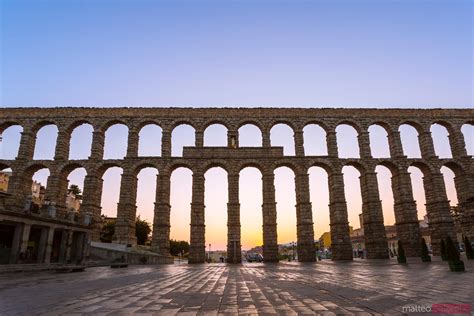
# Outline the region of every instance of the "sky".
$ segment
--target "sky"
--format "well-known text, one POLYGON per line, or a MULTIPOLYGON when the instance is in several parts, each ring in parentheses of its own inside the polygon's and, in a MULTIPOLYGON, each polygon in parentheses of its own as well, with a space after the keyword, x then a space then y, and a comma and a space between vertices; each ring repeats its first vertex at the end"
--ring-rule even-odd
MULTIPOLYGON (((0 107, 63 106, 166 106, 219 107, 223 106, 346 107, 448 107, 464 108, 473 106, 473 5, 471 1, 264 1, 190 1, 122 1, 102 0, 40 1, 2 0, 0 4, 0 107)), ((206 243, 224 249, 226 242, 226 175, 223 170, 213 169, 206 174, 206 243)), ((261 174, 250 169, 241 172, 241 208, 243 248, 261 244, 261 213, 261 174)), ((192 176, 189 170, 180 170, 173 173, 171 192, 171 237, 188 240, 192 176)), ((293 175, 287 168, 275 171, 279 243, 296 240, 296 224, 293 175)), ((316 237, 328 229, 327 184, 324 171, 310 169, 311 193, 316 237)), ((151 170, 144 170, 139 176, 138 213, 151 222, 156 174, 151 170)), ((357 228, 361 202, 357 171, 347 168, 344 172, 350 224, 357 228)), ((105 187, 102 205, 105 214, 114 215, 119 192, 120 170, 111 169, 104 175, 105 187)), ((106 157, 121 156, 126 147, 127 128, 115 126, 107 134, 106 157)), ((390 192, 390 173, 381 167, 378 171, 385 222, 393 224, 393 202, 390 192)), ((90 129, 83 125, 72 137, 71 157, 87 157, 91 142, 90 129)), ((36 158, 47 157, 54 151, 55 126, 49 126, 39 132, 36 158)), ((160 128, 148 127, 142 138, 141 155, 152 155, 160 152, 160 128)), ((1 156, 14 158, 20 129, 13 126, 3 133, 1 156)), ((305 152, 321 153, 325 148, 324 139, 314 126, 305 131, 305 152)), ((272 132, 272 145, 285 145, 285 154, 291 154, 292 132, 283 126, 277 126, 272 132)), ((357 153, 350 130, 341 126, 338 135, 341 156, 357 153)), ((173 133, 173 150, 176 155, 183 144, 193 145, 193 129, 181 127, 173 133)), ((401 127, 405 153, 419 156, 415 132, 407 127, 401 127)), ((434 125, 432 130, 438 154, 450 156, 446 131, 434 125)), ((412 170, 414 193, 421 218, 424 212, 424 194, 419 170, 412 170)), ((378 131, 371 132, 372 153, 384 154, 386 136, 378 131)), ((215 127, 205 135, 205 145, 219 145, 226 136, 222 128, 215 127)), ((249 144, 258 145, 258 131, 249 128, 240 132, 249 144)), ((473 155, 473 126, 463 128, 468 152, 473 155)), ((446 176, 448 196, 452 204, 456 202, 450 170, 443 170, 446 176)), ((81 184, 85 172, 73 171, 71 183, 81 184)), ((35 176, 45 184, 47 172, 35 176)))

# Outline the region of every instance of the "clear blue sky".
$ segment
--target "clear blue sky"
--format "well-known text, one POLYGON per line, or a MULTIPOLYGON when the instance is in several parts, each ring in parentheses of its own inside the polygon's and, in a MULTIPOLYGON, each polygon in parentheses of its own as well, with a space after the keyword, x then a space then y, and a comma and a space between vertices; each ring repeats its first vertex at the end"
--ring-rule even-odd
POLYGON ((110 0, 82 1, 45 1, 1 0, 1 77, 0 104, 4 106, 62 105, 191 106, 414 106, 468 107, 473 105, 472 1, 245 1, 114 1, 110 0))
MULTIPOLYGON (((76 0, 50 1, 0 0, 1 21, 0 90, 0 106, 218 106, 413 107, 473 107, 473 1, 246 1, 148 1, 76 0)), ((217 247, 225 247, 226 174, 212 170, 206 178, 206 222, 208 229, 206 239, 217 247)), ((242 235, 244 247, 255 245, 261 237, 261 201, 258 171, 241 172, 242 235)), ((285 170, 276 172, 279 242, 287 242, 296 239, 296 227, 293 174, 285 170)), ((189 238, 190 173, 182 170, 172 176, 172 238, 189 238)), ((316 237, 329 228, 327 185, 323 172, 310 172, 316 237)), ((138 213, 152 221, 155 175, 152 170, 145 170, 140 178, 138 213)), ((106 187, 102 203, 104 214, 115 216, 121 170, 111 170, 104 177, 106 187)), ((393 223, 393 202, 390 191, 390 173, 378 169, 386 223, 393 223)), ((346 189, 350 224, 357 228, 361 204, 358 185, 348 185, 346 189)), ((21 128, 13 127, 5 131, 0 156, 15 158, 21 128)), ((49 126, 38 135, 37 155, 54 154, 56 128, 49 126)), ((127 131, 119 128, 110 130, 108 155, 116 155, 125 150, 127 131)), ((71 153, 84 152, 88 158, 91 131, 86 129, 75 136, 71 153)), ((413 184, 419 212, 424 213, 424 197, 420 172, 415 170, 413 184)), ((272 144, 291 146, 292 132, 284 129, 272 134, 272 144)), ((446 133, 433 130, 438 151, 449 154, 446 133)), ((147 150, 158 152, 159 131, 150 130, 147 150)), ((184 130, 174 138, 178 145, 193 143, 193 132, 184 130)), ((469 153, 474 151, 474 126, 464 130, 469 153)), ((338 132, 342 151, 358 141, 338 132)), ((371 144, 374 150, 382 150, 387 137, 380 133, 371 144)), ((409 154, 419 152, 414 133, 411 141, 403 142, 409 154)), ((449 199, 456 204, 452 174, 447 174, 449 199)), ((75 171, 70 177, 72 183, 81 185, 85 172, 75 171)), ((357 171, 347 170, 347 183, 358 183, 357 171)), ((211 140, 226 139, 225 133, 217 129, 208 136, 211 140)), ((48 172, 41 170, 35 179, 45 184, 48 172)), ((325 147, 323 142, 305 142, 305 146, 325 147)), ((352 145, 351 153, 358 153, 352 145)))

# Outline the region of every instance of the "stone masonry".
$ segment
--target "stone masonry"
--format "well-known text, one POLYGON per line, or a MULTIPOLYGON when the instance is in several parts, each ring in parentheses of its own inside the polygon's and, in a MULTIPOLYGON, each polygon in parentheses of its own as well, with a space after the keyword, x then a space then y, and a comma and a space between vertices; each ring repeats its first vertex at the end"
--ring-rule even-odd
POLYGON ((282 165, 291 168, 295 175, 297 232, 297 248, 299 261, 315 261, 314 238, 312 210, 309 194, 308 169, 313 166, 323 167, 328 173, 330 197, 330 221, 334 260, 352 260, 342 168, 348 165, 354 166, 360 172, 363 218, 368 258, 388 258, 382 211, 375 169, 379 165, 387 166, 392 174, 392 185, 397 233, 405 247, 408 256, 417 256, 420 251, 420 235, 417 217, 417 207, 414 201, 408 167, 415 166, 422 170, 434 254, 439 254, 439 241, 449 235, 454 237, 453 221, 440 168, 445 165, 454 171, 459 207, 469 213, 465 218, 472 219, 462 224, 473 232, 474 163, 471 156, 467 155, 461 128, 463 124, 474 122, 474 109, 326 109, 274 108, 74 108, 0 108, 0 132, 13 125, 21 125, 23 129, 18 156, 16 160, 0 160, 0 170, 11 168, 13 172, 6 203, 8 210, 21 212, 28 194, 33 173, 46 166, 50 171, 46 196, 55 203, 59 213, 65 212, 65 196, 67 189, 67 175, 80 166, 87 170, 81 212, 92 215, 92 240, 98 240, 101 209, 102 175, 110 167, 117 166, 123 169, 114 242, 126 244, 136 244, 134 224, 136 212, 137 175, 144 167, 155 167, 158 171, 152 243, 153 250, 163 255, 169 255, 170 211, 170 175, 177 167, 186 167, 193 171, 191 214, 191 239, 189 263, 199 263, 205 260, 205 235, 204 174, 210 167, 223 167, 228 173, 228 223, 228 256, 229 262, 241 262, 239 183, 239 170, 250 166, 258 168, 262 174, 264 259, 268 262, 278 261, 277 224, 274 179, 274 170, 282 165), (103 159, 106 129, 117 123, 125 124, 129 129, 127 154, 124 159, 103 159), (94 127, 91 157, 83 160, 69 160, 70 135, 74 129, 86 122, 94 127), (55 124, 59 130, 54 160, 33 160, 36 135, 39 129, 47 124, 55 124), (162 129, 162 152, 160 157, 138 157, 139 131, 148 124, 158 124, 162 129), (336 126, 347 123, 358 131, 360 158, 343 159, 338 157, 336 126), (303 127, 314 122, 325 130, 328 154, 324 156, 306 156, 304 150, 303 127), (270 129, 279 122, 289 125, 294 131, 295 156, 284 156, 282 147, 271 146, 270 129), (376 159, 371 156, 368 129, 373 123, 382 126, 387 132, 391 158, 376 159), (173 129, 182 124, 190 124, 195 130, 195 146, 183 148, 183 157, 172 157, 171 152, 171 137, 173 129), (409 124, 417 129, 422 159, 409 159, 403 153, 398 127, 403 124, 409 124), (453 158, 440 160, 435 154, 430 128, 435 122, 447 128, 453 158), (228 131, 228 147, 203 147, 203 137, 205 128, 216 123, 224 125, 228 131), (261 130, 262 147, 239 147, 238 129, 245 124, 253 124, 261 130))

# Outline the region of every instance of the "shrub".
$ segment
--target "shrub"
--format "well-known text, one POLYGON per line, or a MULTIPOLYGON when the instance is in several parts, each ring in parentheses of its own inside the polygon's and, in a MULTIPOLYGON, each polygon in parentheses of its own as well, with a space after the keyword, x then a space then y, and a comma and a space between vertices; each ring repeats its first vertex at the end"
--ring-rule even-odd
POLYGON ((424 238, 421 238, 421 258, 423 262, 431 262, 431 258, 428 251, 428 246, 427 248, 426 242, 424 238))
POLYGON ((398 244, 398 254, 397 259, 398 263, 406 263, 406 258, 405 253, 401 242, 399 239, 398 244))

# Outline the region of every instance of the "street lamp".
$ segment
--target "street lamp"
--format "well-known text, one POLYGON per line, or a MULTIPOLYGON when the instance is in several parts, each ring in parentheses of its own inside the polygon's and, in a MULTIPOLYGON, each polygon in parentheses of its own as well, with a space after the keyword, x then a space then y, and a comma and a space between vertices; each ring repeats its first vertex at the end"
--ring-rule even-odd
POLYGON ((210 263, 211 261, 211 245, 209 242, 209 248, 208 259, 210 263))

